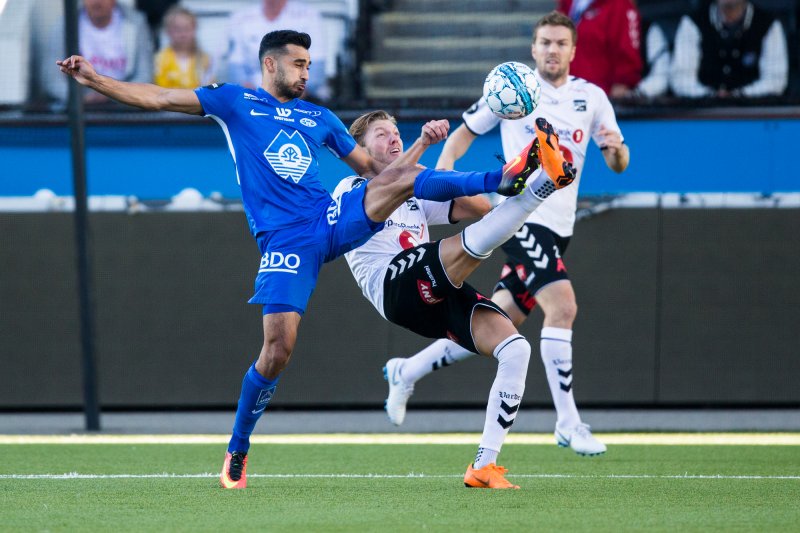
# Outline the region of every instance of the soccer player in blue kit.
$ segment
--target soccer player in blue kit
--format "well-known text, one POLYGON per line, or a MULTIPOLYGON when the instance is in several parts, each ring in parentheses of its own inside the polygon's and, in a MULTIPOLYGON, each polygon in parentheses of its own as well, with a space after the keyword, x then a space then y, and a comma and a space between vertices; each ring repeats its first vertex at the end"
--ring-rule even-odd
POLYGON ((264 35, 258 54, 262 72, 262 86, 254 90, 231 84, 215 84, 193 90, 164 88, 151 84, 124 82, 98 74, 86 59, 76 55, 56 62, 62 72, 74 78, 79 83, 122 103, 149 110, 165 110, 207 116, 218 122, 226 136, 235 167, 247 221, 262 254, 251 303, 262 304, 264 341, 259 356, 244 376, 233 429, 220 478, 223 488, 245 488, 247 456, 251 433, 274 392, 295 345, 299 323, 315 285, 320 266, 362 244, 383 227, 385 219, 409 197, 438 201, 488 192, 511 196, 521 193, 528 177, 536 168, 537 150, 533 142, 515 159, 491 173, 426 170, 413 164, 426 147, 447 137, 448 121, 430 121, 423 126, 420 138, 395 163, 384 170, 353 140, 340 120, 326 108, 300 100, 309 77, 311 39, 307 34, 289 30, 279 30, 264 35), (360 175, 373 179, 334 200, 319 181, 317 151, 324 145, 360 175))

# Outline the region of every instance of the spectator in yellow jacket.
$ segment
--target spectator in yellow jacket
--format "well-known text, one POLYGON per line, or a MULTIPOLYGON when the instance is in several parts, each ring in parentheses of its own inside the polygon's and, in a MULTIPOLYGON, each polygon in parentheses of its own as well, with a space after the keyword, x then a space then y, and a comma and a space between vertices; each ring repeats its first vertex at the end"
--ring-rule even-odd
POLYGON ((196 16, 186 8, 179 6, 173 6, 165 13, 163 23, 169 42, 155 55, 154 82, 160 86, 170 88, 179 88, 190 89, 213 82, 213 66, 210 56, 199 47, 196 39, 197 21, 196 16))

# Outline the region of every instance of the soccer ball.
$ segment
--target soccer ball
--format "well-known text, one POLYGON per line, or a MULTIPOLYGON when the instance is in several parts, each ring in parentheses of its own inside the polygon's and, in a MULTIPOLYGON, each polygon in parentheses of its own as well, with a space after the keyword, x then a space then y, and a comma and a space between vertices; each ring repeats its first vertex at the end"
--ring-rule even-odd
POLYGON ((541 91, 541 87, 531 68, 520 62, 506 62, 494 67, 487 76, 483 88, 483 96, 489 108, 496 116, 506 119, 517 119, 527 116, 535 110, 539 102, 541 91))

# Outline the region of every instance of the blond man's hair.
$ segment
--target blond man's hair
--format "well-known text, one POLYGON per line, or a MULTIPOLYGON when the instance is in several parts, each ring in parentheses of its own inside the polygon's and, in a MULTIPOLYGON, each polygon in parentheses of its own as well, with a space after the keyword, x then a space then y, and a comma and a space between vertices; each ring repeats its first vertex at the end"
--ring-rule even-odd
POLYGON ((352 124, 349 129, 350 134, 356 141, 359 145, 364 146, 365 143, 364 138, 370 125, 375 122, 381 120, 387 120, 396 125, 397 123, 396 119, 386 111, 382 110, 371 111, 358 117, 352 124))

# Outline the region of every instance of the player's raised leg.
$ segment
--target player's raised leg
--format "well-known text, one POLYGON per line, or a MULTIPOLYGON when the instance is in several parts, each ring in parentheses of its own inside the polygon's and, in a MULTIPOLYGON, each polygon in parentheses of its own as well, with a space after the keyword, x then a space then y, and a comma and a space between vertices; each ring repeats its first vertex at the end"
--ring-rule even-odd
POLYGON ((389 168, 368 181, 364 207, 368 217, 374 221, 384 221, 406 200, 413 196, 417 198, 436 201, 444 201, 459 197, 494 192, 507 196, 515 196, 524 190, 526 181, 539 166, 538 159, 539 155, 535 143, 530 143, 519 156, 499 169, 491 172, 460 172, 429 169, 421 169, 415 166, 404 166, 389 168))

